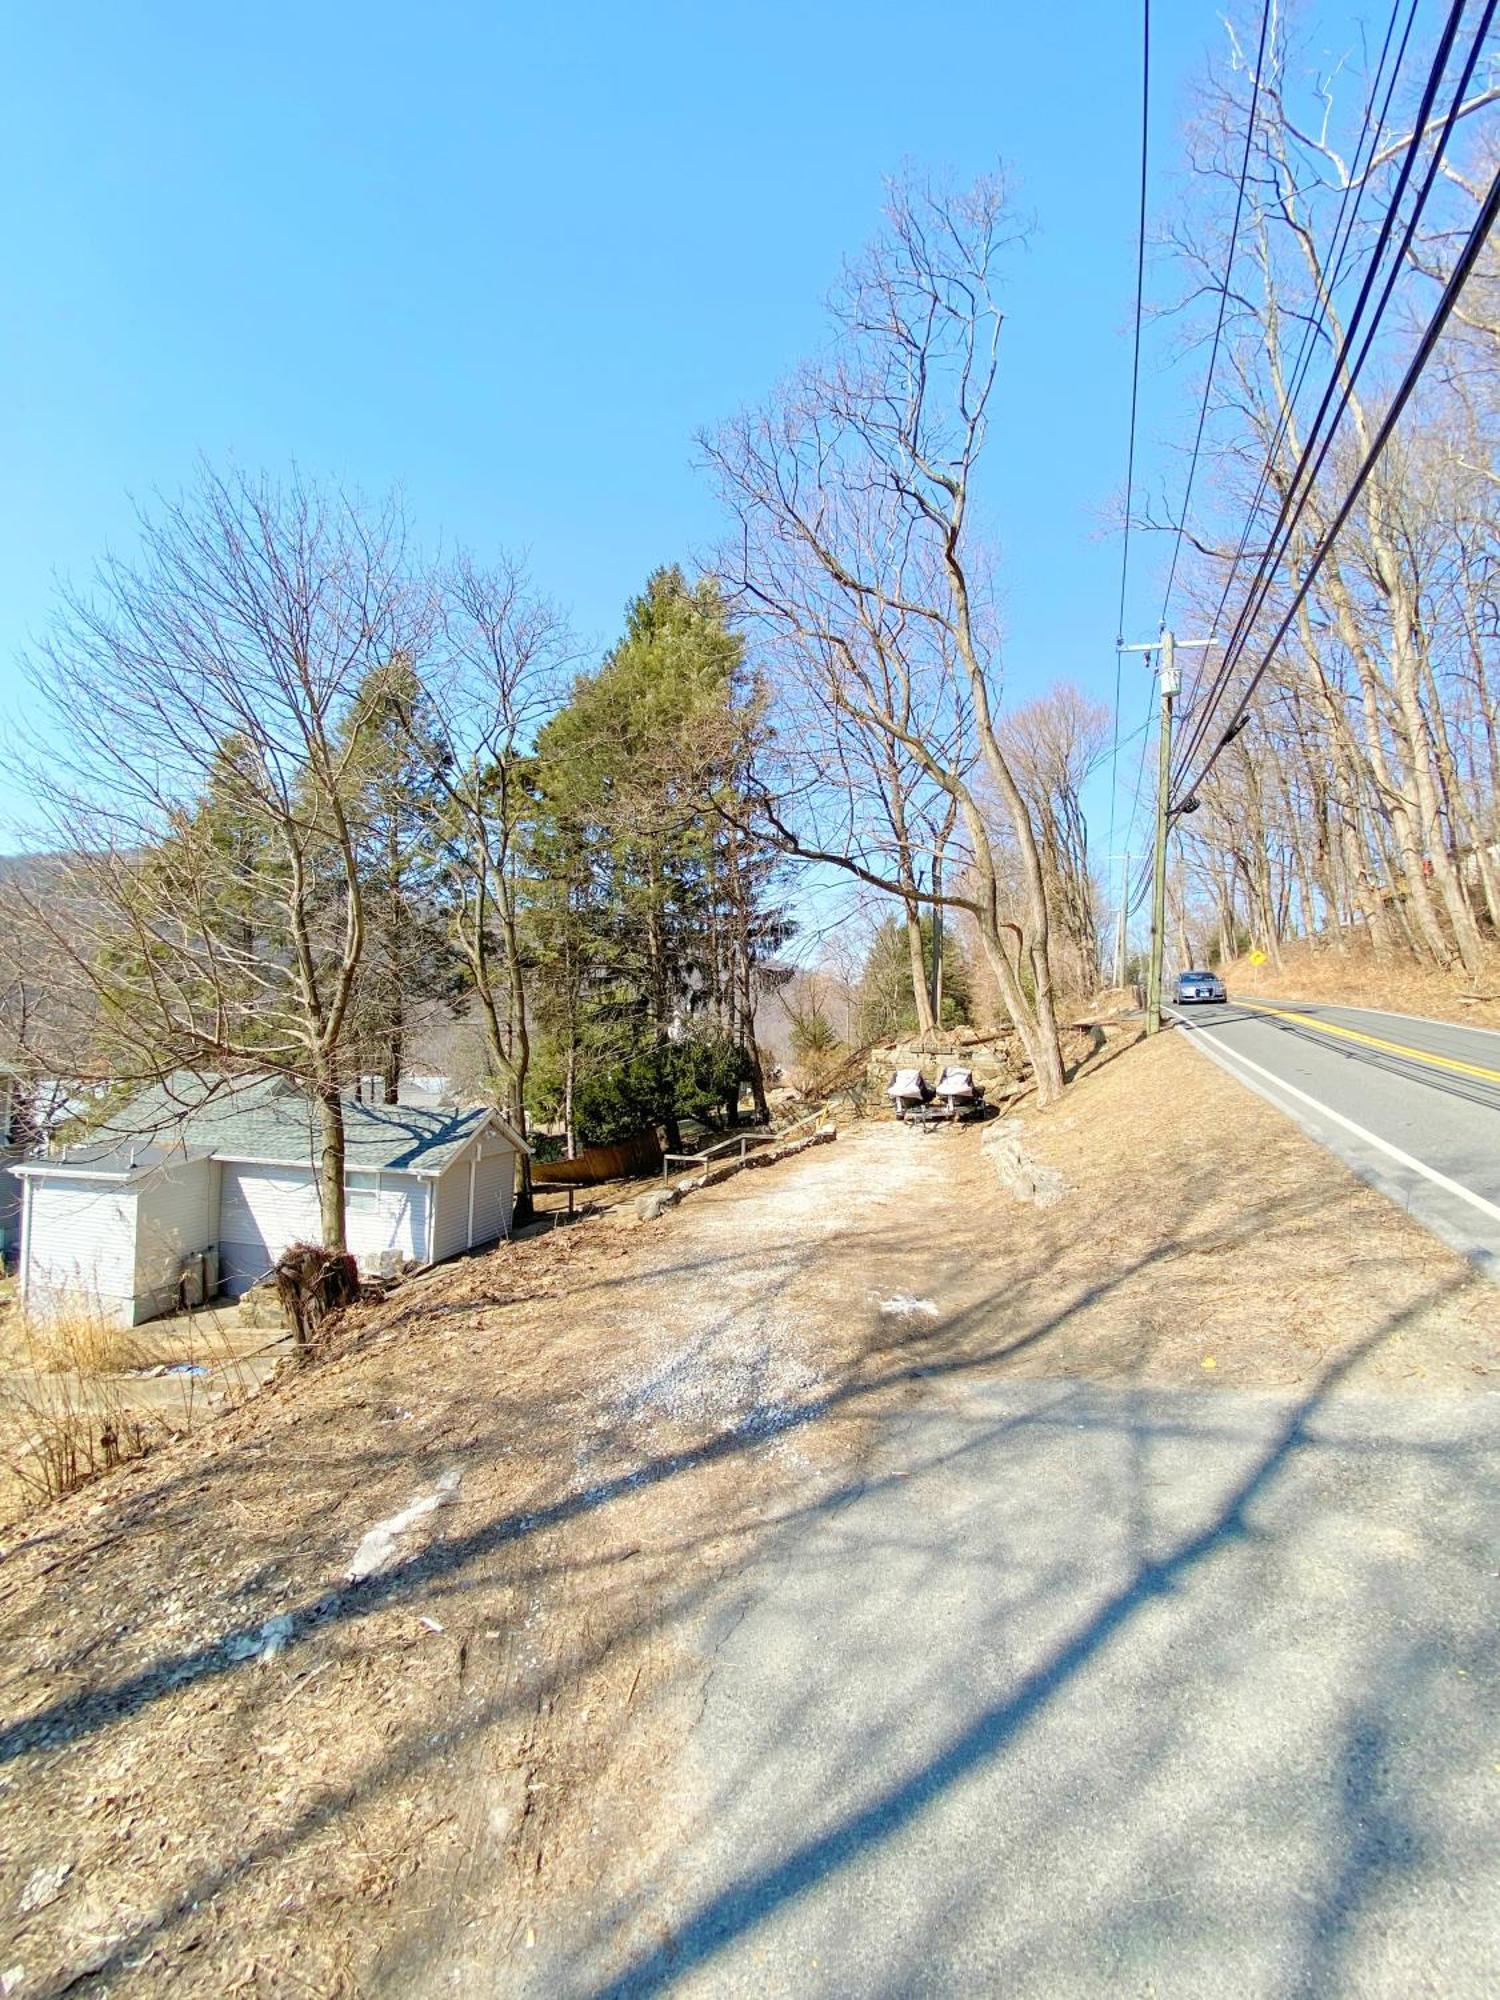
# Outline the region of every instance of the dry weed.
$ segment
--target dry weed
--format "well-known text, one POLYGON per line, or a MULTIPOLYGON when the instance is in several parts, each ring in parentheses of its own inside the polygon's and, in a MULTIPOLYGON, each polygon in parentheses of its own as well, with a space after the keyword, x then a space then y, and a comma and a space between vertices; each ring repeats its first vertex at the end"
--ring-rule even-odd
POLYGON ((24 1510, 60 1498, 127 1460, 144 1455, 152 1442, 146 1423, 129 1409, 117 1383, 105 1374, 87 1380, 73 1369, 47 1366, 17 1369, 7 1378, 0 1393, 0 1464, 24 1510))
POLYGON ((24 1367, 53 1374, 69 1371, 90 1378, 115 1374, 133 1363, 129 1331, 112 1322, 97 1301, 84 1294, 64 1296, 49 1312, 34 1311, 22 1306, 13 1315, 7 1328, 7 1344, 15 1361, 24 1367))
POLYGON ((68 1297, 47 1313, 19 1308, 6 1317, 0 1399, 0 1519, 13 1518, 67 1494, 168 1439, 190 1431, 207 1416, 247 1398, 257 1386, 254 1375, 211 1314, 166 1338, 116 1325, 88 1297, 68 1297), (146 1402, 144 1374, 167 1367, 177 1372, 181 1387, 170 1408, 146 1402))

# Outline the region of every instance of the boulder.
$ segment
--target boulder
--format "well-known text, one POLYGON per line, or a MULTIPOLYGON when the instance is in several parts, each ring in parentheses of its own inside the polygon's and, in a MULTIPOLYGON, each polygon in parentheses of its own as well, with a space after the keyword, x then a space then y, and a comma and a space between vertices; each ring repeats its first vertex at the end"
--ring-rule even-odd
POLYGON ((932 1034, 877 1046, 869 1052, 867 1073, 871 1089, 883 1094, 893 1072, 903 1069, 920 1069, 935 1086, 944 1067, 951 1064, 969 1068, 992 1102, 1015 1089, 1028 1070, 1015 1042, 999 1032, 953 1027, 932 1034))
POLYGON ((1054 1205, 1065 1193, 1065 1183, 1060 1172, 1035 1160, 1024 1145, 1024 1129, 1020 1121, 1012 1118, 995 1121, 985 1128, 980 1144, 1002 1186, 1019 1200, 1045 1209, 1054 1205))
POLYGON ((284 1328, 290 1323, 281 1303, 274 1280, 263 1280, 240 1296, 237 1306, 238 1318, 241 1325, 252 1328, 284 1328))

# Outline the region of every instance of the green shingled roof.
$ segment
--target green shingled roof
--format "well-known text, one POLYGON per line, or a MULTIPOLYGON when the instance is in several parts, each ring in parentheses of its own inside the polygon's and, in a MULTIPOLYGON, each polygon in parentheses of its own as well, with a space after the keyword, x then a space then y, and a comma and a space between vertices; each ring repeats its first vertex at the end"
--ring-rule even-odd
MULTIPOLYGON (((293 1084, 276 1076, 212 1084, 184 1073, 142 1093, 112 1117, 108 1131, 95 1134, 94 1139, 118 1149, 131 1141, 165 1143, 226 1160, 305 1166, 315 1164, 319 1145, 317 1116, 313 1102, 293 1084)), ((344 1097, 346 1168, 358 1171, 396 1171, 430 1175, 441 1174, 487 1122, 494 1120, 519 1145, 514 1132, 488 1106, 461 1110, 365 1104, 348 1093, 344 1097)))

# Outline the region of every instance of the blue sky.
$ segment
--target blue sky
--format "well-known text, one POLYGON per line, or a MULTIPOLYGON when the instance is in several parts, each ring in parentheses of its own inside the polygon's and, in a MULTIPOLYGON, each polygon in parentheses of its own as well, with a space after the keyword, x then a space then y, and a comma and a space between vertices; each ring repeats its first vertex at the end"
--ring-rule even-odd
MULTIPOLYGON (((529 548, 536 577, 601 648, 651 566, 708 548, 716 527, 711 495, 692 465, 694 430, 756 397, 821 335, 821 303, 843 254, 872 232, 884 174, 908 157, 967 176, 1003 158, 1018 178, 1038 234, 1015 270, 1005 382, 987 481, 1005 585, 1008 684, 1019 695, 1066 675, 1103 695, 1112 689, 1118 547, 1105 522, 1123 479, 1133 261, 1140 9, 1129 0, 1059 5, 764 4, 753 7, 265 4, 244 8, 85 2, 12 15, 0 126, 9 212, 0 360, 6 385, 0 530, 0 715, 17 701, 16 652, 47 616, 57 574, 84 575, 103 548, 130 546, 131 500, 189 479, 197 455, 329 475, 374 491, 399 483, 419 538, 529 548)), ((1209 8, 1157 0, 1154 149, 1163 172, 1174 165, 1188 84, 1219 27, 1209 8)), ((1172 478, 1197 388, 1154 340, 1148 359, 1144 467, 1172 478)), ((1149 632, 1157 618, 1147 555, 1132 600, 1133 626, 1149 632)), ((1135 664, 1130 723, 1145 713, 1146 673, 1135 664)))

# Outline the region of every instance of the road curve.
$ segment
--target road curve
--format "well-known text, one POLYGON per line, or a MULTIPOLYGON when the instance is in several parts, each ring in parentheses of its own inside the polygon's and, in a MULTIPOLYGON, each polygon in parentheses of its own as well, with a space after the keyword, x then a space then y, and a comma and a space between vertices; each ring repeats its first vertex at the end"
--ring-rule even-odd
POLYGON ((1168 1009, 1196 1047, 1280 1109, 1435 1234, 1500 1281, 1500 1033, 1366 1009, 1278 1001, 1168 1009))

